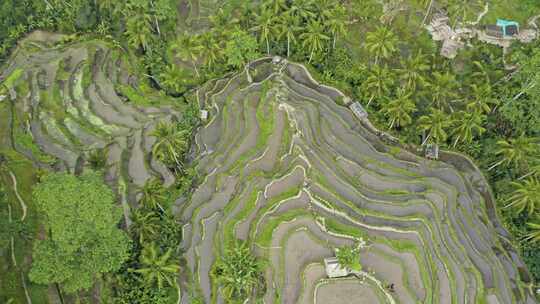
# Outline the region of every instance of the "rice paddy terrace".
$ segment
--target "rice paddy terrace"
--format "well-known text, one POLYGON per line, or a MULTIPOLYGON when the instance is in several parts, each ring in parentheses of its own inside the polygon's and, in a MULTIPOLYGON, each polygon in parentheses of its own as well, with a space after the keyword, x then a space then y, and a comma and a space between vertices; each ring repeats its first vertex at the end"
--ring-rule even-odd
POLYGON ((182 282, 184 304, 190 303, 192 290, 199 290, 206 303, 224 303, 211 271, 213 265, 236 238, 247 241, 254 253, 266 261, 264 303, 536 303, 525 283, 529 280, 525 267, 507 240, 508 234, 501 228, 492 206, 485 201, 490 192, 482 176, 466 158, 454 154, 447 162, 427 160, 381 139, 381 133, 370 128, 368 122, 358 120, 348 108, 340 105, 345 98, 339 91, 316 83, 302 66, 284 61, 276 65, 268 58, 252 63, 250 69, 229 78, 211 81, 198 91, 199 104, 210 111, 210 119, 198 132, 193 153, 203 181, 195 190, 191 200, 180 207, 179 214, 185 223, 182 247, 187 263, 184 271, 189 279, 182 282), (327 279, 323 260, 334 255, 333 248, 365 241, 360 256, 363 271, 359 278, 327 279), (388 284, 394 284, 394 291, 388 291, 388 284))
MULTIPOLYGON (((302 66, 282 61, 275 65, 269 57, 251 64, 250 70, 225 78, 210 81, 196 92, 200 107, 210 111, 210 118, 197 132, 191 154, 202 181, 195 189, 190 200, 179 199, 175 207, 179 218, 184 222, 182 246, 186 263, 181 277, 182 303, 191 303, 193 291, 199 293, 206 303, 224 303, 211 273, 212 267, 228 245, 239 239, 247 241, 255 254, 265 260, 265 303, 501 303, 536 303, 527 285, 530 280, 525 266, 508 241, 509 235, 501 226, 489 198, 489 189, 479 171, 462 156, 447 157, 447 162, 426 160, 397 145, 391 145, 365 121, 358 120, 347 107, 341 105, 346 98, 337 90, 316 83, 302 66), (363 269, 359 276, 328 280, 322 260, 334 255, 333 248, 360 242, 367 244, 361 249, 360 258, 363 269), (385 287, 394 284, 393 292, 385 287)), ((137 81, 123 52, 101 41, 92 41, 56 46, 45 43, 55 37, 40 37, 24 40, 0 75, 9 93, 1 103, 9 105, 9 143, 13 150, 31 160, 36 167, 76 170, 91 151, 103 148, 106 154, 107 182, 118 192, 128 226, 130 209, 135 207, 137 188, 153 177, 161 178, 167 186, 174 182, 174 176, 150 155, 154 139, 150 134, 157 122, 181 116, 181 110, 163 104, 167 97, 132 91, 137 81), (160 101, 160 106, 152 105, 153 100, 160 101)))
POLYGON ((62 44, 63 36, 36 31, 21 43, 0 76, 9 92, 4 98, 4 105, 12 104, 10 115, 10 137, 13 150, 33 161, 34 167, 74 171, 87 165, 90 154, 100 148, 105 154, 106 181, 117 191, 122 202, 126 224, 130 223, 128 202, 136 202, 138 188, 153 176, 161 179, 169 186, 175 181, 168 169, 150 155, 155 138, 149 135, 160 120, 168 121, 179 116, 178 108, 170 106, 153 106, 153 101, 168 102, 167 96, 161 96, 155 91, 149 90, 143 94, 135 90, 138 84, 129 60, 121 50, 101 41, 90 41, 72 44, 62 44))

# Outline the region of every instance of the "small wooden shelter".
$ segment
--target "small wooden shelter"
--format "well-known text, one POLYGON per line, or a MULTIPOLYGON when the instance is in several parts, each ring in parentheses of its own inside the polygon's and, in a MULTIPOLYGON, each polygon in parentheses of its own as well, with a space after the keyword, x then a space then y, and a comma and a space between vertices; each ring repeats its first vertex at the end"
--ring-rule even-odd
POLYGON ((519 24, 518 22, 501 19, 498 19, 496 25, 502 28, 503 35, 508 37, 515 36, 519 34, 519 24))
POLYGON ((342 267, 339 263, 337 258, 336 257, 333 257, 329 258, 325 258, 324 261, 326 273, 329 278, 337 278, 344 277, 349 275, 349 271, 345 268, 342 267))
POLYGON ((201 110, 200 113, 200 118, 202 122, 207 121, 209 114, 207 110, 201 110))
POLYGON ((498 19, 495 25, 488 25, 484 28, 487 35, 499 38, 511 38, 519 35, 519 23, 512 21, 502 19, 498 19))
POLYGON ((349 107, 354 114, 360 119, 364 119, 368 117, 368 114, 361 104, 358 102, 353 102, 349 107))

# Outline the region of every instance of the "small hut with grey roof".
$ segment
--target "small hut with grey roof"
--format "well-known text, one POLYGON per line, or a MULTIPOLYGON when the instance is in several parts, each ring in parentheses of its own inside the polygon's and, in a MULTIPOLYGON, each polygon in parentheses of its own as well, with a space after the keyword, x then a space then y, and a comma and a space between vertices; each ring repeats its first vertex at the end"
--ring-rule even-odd
POLYGON ((354 114, 360 119, 364 119, 368 117, 368 114, 359 102, 353 102, 349 107, 354 114))
POLYGON ((337 258, 333 257, 331 258, 325 258, 324 261, 326 273, 329 278, 337 278, 344 277, 349 275, 349 271, 345 268, 340 265, 337 258))

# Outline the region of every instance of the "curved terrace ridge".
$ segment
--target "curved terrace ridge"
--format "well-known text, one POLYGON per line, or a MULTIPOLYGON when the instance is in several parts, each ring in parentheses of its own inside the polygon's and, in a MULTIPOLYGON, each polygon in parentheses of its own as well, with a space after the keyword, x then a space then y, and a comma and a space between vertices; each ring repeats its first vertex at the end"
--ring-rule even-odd
MULTIPOLYGON (((187 263, 188 280, 182 283, 183 293, 182 303, 189 303, 193 289, 200 291, 206 303, 224 303, 211 269, 228 245, 238 239, 245 240, 256 255, 266 261, 264 303, 319 303, 349 291, 381 303, 534 303, 533 295, 524 285, 530 280, 525 266, 508 241, 509 236, 497 217, 489 187, 481 173, 467 157, 455 153, 441 152, 439 162, 416 155, 415 148, 402 146, 397 139, 374 128, 367 118, 358 119, 348 107, 350 99, 338 90, 318 83, 303 66, 277 58, 262 58, 251 63, 241 72, 228 78, 209 81, 196 93, 201 109, 209 110, 209 120, 198 130, 192 154, 202 181, 188 202, 180 203, 178 213, 185 224, 182 245, 187 263), (355 243, 360 239, 368 243, 359 252, 364 275, 339 279, 327 279, 322 261, 333 256, 334 248, 355 243), (392 283, 391 293, 386 289, 392 283)), ((341 303, 353 303, 353 298, 335 300, 341 303)))

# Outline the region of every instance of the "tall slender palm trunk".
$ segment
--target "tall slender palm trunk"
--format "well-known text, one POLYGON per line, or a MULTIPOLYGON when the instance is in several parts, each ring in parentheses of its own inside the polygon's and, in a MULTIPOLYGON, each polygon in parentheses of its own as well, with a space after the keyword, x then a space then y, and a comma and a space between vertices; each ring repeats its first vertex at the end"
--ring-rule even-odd
POLYGON ((290 37, 291 36, 287 35, 287 57, 290 57, 290 37))
POLYGON ((199 79, 200 75, 194 60, 192 60, 192 64, 194 68, 196 74, 199 79))
MULTIPOLYGON (((158 17, 154 15, 154 21, 156 28, 156 30, 158 34, 158 36, 161 36, 160 28, 159 23, 157 18, 158 17)), ((150 3, 153 9, 155 9, 154 2, 155 1, 150 1, 150 3)))
POLYGON ((59 284, 58 283, 54 283, 55 287, 59 297, 61 304, 62 304, 66 303, 64 301, 64 297, 59 284))
POLYGON ((431 0, 427 9, 426 13, 422 22, 422 26, 424 25, 431 11, 431 10, 434 0, 431 0))
POLYGON ((46 0, 44 0, 44 1, 48 8, 53 9, 54 7, 50 4, 51 3, 46 0))
POLYGON ((503 159, 499 161, 494 164, 488 168, 488 171, 490 171, 504 162, 504 159, 503 159))
POLYGON ((369 108, 370 103, 372 102, 375 96, 373 95, 371 95, 370 99, 368 101, 367 105, 369 108))
POLYGON ((536 174, 536 173, 533 169, 533 171, 527 173, 518 178, 518 180, 522 180, 532 175, 536 174))
POLYGON ((461 134, 460 136, 459 134, 454 142, 453 147, 455 148, 456 147, 458 143, 461 138, 461 134))
POLYGON ((421 145, 423 146, 428 140, 431 136, 431 131, 426 137, 422 143, 421 145))

